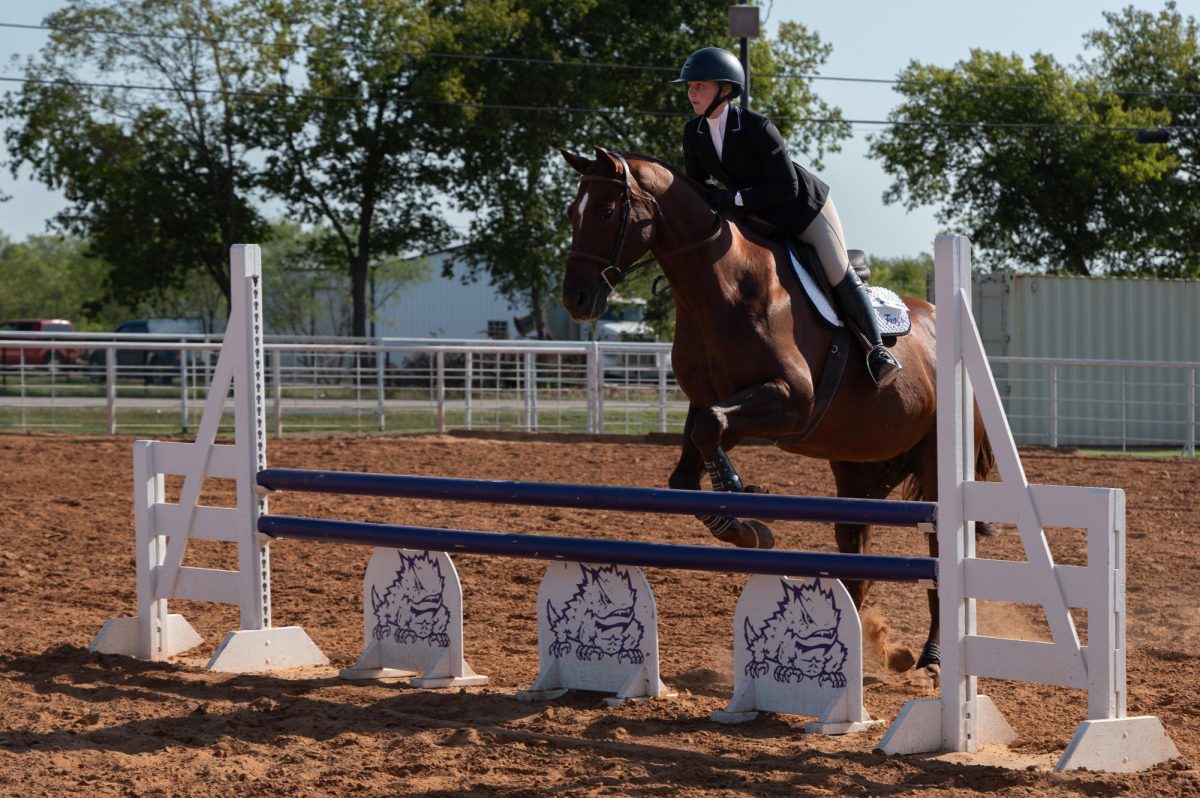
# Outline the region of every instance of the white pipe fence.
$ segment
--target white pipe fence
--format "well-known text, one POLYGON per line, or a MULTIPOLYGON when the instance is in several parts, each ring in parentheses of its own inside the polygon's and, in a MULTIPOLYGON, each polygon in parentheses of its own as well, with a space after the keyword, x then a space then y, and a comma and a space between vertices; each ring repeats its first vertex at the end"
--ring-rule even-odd
MULTIPOLYGON (((275 435, 300 434, 484 430, 645 434, 681 431, 688 403, 673 378, 669 344, 604 342, 293 338, 267 338, 269 427, 275 435)), ((186 432, 194 427, 211 374, 220 339, 195 336, 0 333, 0 429, 117 433, 186 432), (77 361, 63 362, 47 353, 73 351, 77 361)), ((1173 449, 1194 456, 1197 436, 1197 363, 993 356, 991 363, 1017 442, 1029 445, 1173 449)))

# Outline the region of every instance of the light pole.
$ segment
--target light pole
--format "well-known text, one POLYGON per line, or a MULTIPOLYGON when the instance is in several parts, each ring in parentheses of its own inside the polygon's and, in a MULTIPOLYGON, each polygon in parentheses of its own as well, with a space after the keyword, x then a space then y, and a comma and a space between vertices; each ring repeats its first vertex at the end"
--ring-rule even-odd
POLYGON ((759 7, 754 5, 740 4, 729 7, 729 26, 731 36, 740 39, 740 59, 744 72, 745 84, 741 99, 742 108, 750 109, 750 79, 749 56, 749 38, 757 38, 760 34, 759 7))

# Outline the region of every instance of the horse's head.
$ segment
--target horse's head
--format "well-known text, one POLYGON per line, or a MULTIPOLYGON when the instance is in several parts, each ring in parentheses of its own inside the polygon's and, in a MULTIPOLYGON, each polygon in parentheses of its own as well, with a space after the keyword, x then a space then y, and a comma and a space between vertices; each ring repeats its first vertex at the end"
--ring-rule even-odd
POLYGON ((658 208, 656 199, 640 189, 625 157, 595 147, 596 159, 592 160, 560 149, 564 159, 581 174, 579 190, 567 212, 572 228, 572 247, 568 257, 563 283, 563 305, 574 320, 583 321, 596 319, 604 312, 610 293, 638 259, 649 250, 653 241, 658 208))

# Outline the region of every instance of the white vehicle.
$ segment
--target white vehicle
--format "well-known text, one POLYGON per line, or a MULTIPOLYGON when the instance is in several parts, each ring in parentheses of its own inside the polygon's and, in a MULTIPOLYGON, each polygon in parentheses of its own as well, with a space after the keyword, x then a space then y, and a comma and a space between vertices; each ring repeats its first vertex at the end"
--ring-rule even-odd
MULTIPOLYGON (((646 300, 638 298, 625 298, 615 294, 610 297, 606 311, 596 320, 587 325, 587 336, 589 340, 617 343, 651 343, 656 341, 656 336, 652 328, 645 322, 646 300)), ((657 380, 656 353, 632 350, 612 351, 603 353, 603 363, 605 378, 628 382, 657 380)))

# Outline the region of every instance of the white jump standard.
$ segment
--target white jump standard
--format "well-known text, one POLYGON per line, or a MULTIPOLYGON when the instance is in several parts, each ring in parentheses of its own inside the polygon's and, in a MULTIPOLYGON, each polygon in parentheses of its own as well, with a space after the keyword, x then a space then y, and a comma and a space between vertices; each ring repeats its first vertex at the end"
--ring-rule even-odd
MULTIPOLYGON (((1028 485, 970 310, 970 248, 966 238, 943 236, 936 241, 939 479, 936 529, 940 551, 936 569, 942 620, 941 695, 908 703, 879 744, 887 754, 977 750, 981 744, 1009 742, 1013 732, 991 701, 977 692, 979 676, 1086 689, 1089 709, 1056 767, 1128 772, 1141 770, 1179 755, 1156 717, 1127 717, 1125 670, 1125 508, 1122 490, 1028 485), (982 636, 976 631, 975 604, 979 599, 1041 605, 1050 629, 1051 642, 982 636), (1016 524, 1026 560, 988 560, 975 557, 973 525, 976 520, 1016 524), (1087 529, 1087 565, 1054 564, 1044 531, 1049 526, 1087 529), (976 401, 994 450, 1000 482, 972 482, 972 422, 976 401), (1087 611, 1088 645, 1080 645, 1071 609, 1087 611)), ((329 662, 300 627, 271 627, 269 547, 272 527, 317 520, 270 516, 260 478, 266 474, 260 253, 255 245, 238 245, 231 250, 232 313, 195 443, 138 441, 134 451, 138 614, 108 621, 92 643, 93 650, 164 660, 202 642, 186 619, 167 610, 170 598, 235 603, 241 607, 240 628, 228 633, 208 665, 215 670, 245 673, 329 662), (237 570, 195 568, 182 564, 190 539, 221 541, 238 546, 237 570), (237 507, 209 507, 197 502, 206 476, 236 481, 237 507), (230 389, 233 394, 234 444, 214 443, 230 389), (163 485, 165 474, 185 476, 179 502, 168 502, 163 485)), ((736 692, 721 719, 742 721, 760 709, 817 715, 813 730, 836 734, 869 724, 861 702, 861 647, 852 630, 808 638, 802 651, 780 653, 772 608, 792 600, 828 623, 859 620, 830 575, 793 583, 784 575, 801 575, 775 564, 750 580, 735 622, 736 692), (815 694, 814 703, 790 704, 797 694, 789 685, 815 694), (769 603, 747 603, 752 592, 769 603)), ((658 675, 656 622, 633 606, 653 606, 648 584, 628 574, 646 562, 632 561, 555 563, 568 594, 539 595, 541 673, 535 691, 596 685, 623 698, 664 693, 658 675), (620 618, 601 618, 587 606, 589 590, 611 588, 630 600, 620 618), (606 656, 626 667, 618 682, 590 666, 606 656)), ((421 674, 424 686, 484 683, 462 658, 461 593, 454 569, 436 536, 446 530, 377 526, 384 565, 373 564, 364 583, 364 655, 352 670, 356 676, 421 674), (402 544, 404 530, 415 530, 422 546, 402 544)), ((778 500, 785 497, 725 495, 728 501, 778 500)), ((926 565, 882 562, 879 567, 923 569, 926 565)), ((781 559, 803 553, 775 552, 781 559)))

